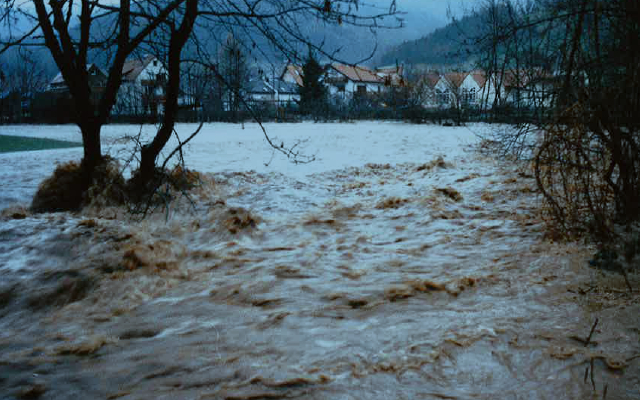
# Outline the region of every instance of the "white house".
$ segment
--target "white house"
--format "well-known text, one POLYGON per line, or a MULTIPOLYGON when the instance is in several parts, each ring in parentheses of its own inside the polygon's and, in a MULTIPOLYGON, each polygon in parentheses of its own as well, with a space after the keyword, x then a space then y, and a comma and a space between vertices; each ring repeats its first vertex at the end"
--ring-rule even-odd
POLYGON ((141 59, 137 58, 127 60, 123 67, 123 81, 118 94, 116 103, 113 110, 113 114, 118 115, 138 116, 145 115, 155 115, 162 114, 165 97, 165 91, 164 87, 167 75, 166 70, 160 61, 153 56, 149 55, 141 59))
POLYGON ((280 80, 275 81, 266 79, 259 79, 249 83, 247 90, 247 96, 249 101, 253 103, 260 103, 271 104, 274 106, 281 107, 298 103, 300 99, 300 95, 298 91, 298 86, 296 83, 280 80))
POLYGON ((296 65, 292 64, 287 64, 280 76, 281 81, 295 84, 301 87, 303 86, 303 80, 302 76, 303 74, 301 66, 296 65))
POLYGON ((483 71, 476 70, 469 72, 450 72, 442 75, 433 72, 423 75, 418 82, 422 90, 428 92, 423 97, 423 106, 427 108, 450 108, 454 107, 467 108, 479 108, 483 106, 487 80, 486 75, 483 71))
MULTIPOLYGON (((363 96, 382 93, 387 87, 397 87, 405 85, 402 66, 394 66, 371 69, 365 66, 353 65, 349 65, 338 63, 332 63, 324 66, 325 71, 324 82, 328 89, 329 94, 332 98, 344 101, 359 96, 363 96)), ((280 76, 280 80, 287 83, 292 83, 303 87, 303 70, 301 66, 289 64, 284 69, 280 76)))
POLYGON ((413 98, 417 100, 424 108, 438 108, 438 102, 436 96, 436 86, 441 77, 437 72, 422 72, 417 78, 411 88, 413 98))
POLYGON ((505 94, 504 97, 507 103, 528 107, 548 107, 552 105, 554 101, 555 78, 541 69, 529 69, 531 70, 510 71, 505 74, 504 85, 503 85, 505 94))
POLYGON ((520 71, 510 70, 503 73, 493 74, 487 78, 486 87, 483 93, 484 108, 491 108, 495 105, 512 105, 526 107, 549 107, 555 102, 555 96, 556 78, 551 74, 540 69, 533 69, 520 71))
POLYGON ((469 73, 455 72, 450 72, 440 76, 434 88, 435 92, 435 99, 439 108, 446 108, 459 107, 462 105, 463 95, 463 84, 469 73))
POLYGON ((375 71, 363 66, 356 66, 337 63, 333 63, 327 66, 327 76, 325 80, 329 90, 329 94, 336 99, 347 100, 359 96, 365 96, 369 94, 377 94, 382 93, 386 83, 385 78, 388 75, 381 73, 379 74, 375 71))

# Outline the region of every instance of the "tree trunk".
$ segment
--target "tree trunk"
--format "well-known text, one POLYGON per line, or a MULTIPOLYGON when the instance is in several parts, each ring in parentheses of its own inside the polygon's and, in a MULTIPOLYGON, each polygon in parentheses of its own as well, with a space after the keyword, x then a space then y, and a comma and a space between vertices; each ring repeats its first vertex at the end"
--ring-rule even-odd
POLYGON ((180 72, 181 53, 192 31, 198 8, 198 0, 187 0, 187 8, 182 22, 178 30, 173 30, 170 39, 168 61, 168 77, 166 93, 166 101, 161 126, 151 143, 144 145, 141 150, 141 156, 140 167, 137 178, 141 188, 146 188, 149 183, 153 181, 157 157, 168 141, 174 128, 178 109, 178 99, 180 92, 180 72))
POLYGON ((87 187, 90 185, 95 169, 103 160, 100 138, 101 125, 93 120, 79 121, 82 135, 84 155, 82 161, 83 169, 86 175, 87 183, 86 181, 87 187))

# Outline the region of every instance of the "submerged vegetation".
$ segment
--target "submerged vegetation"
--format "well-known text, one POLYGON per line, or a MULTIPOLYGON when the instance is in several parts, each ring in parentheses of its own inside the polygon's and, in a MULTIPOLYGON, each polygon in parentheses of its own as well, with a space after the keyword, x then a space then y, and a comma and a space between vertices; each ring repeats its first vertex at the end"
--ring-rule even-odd
POLYGON ((93 174, 90 178, 82 163, 72 161, 59 165, 51 175, 40 184, 31 204, 30 210, 37 213, 64 211, 78 211, 86 207, 99 210, 109 207, 125 207, 129 213, 145 216, 152 210, 158 207, 167 208, 176 197, 183 196, 189 197, 188 191, 201 184, 201 177, 199 173, 190 170, 179 164, 171 169, 156 168, 154 178, 145 185, 139 183, 135 170, 131 179, 125 180, 123 173, 123 168, 118 161, 110 157, 106 157, 94 170, 93 174))
MULTIPOLYGON (((640 223, 640 107, 640 60, 637 52, 631 51, 640 36, 640 2, 633 0, 590 1, 544 0, 521 2, 506 0, 492 0, 485 2, 486 30, 478 39, 481 63, 487 72, 505 71, 516 75, 526 71, 538 71, 543 78, 540 83, 551 88, 532 111, 535 117, 513 129, 496 133, 498 147, 506 154, 524 157, 532 163, 538 189, 542 195, 544 216, 559 238, 585 238, 603 246, 616 246, 628 237, 640 223)), ((518 96, 536 96, 546 91, 520 84, 518 96)))

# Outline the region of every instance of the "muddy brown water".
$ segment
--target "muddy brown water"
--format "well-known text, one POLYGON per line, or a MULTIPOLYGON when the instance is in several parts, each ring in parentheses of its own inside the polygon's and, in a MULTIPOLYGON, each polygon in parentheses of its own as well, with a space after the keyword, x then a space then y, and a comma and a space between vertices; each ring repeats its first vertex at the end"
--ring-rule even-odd
MULTIPOLYGON (((193 195, 195 209, 185 200, 138 223, 117 210, 86 210, 83 215, 60 213, 4 220, 0 226, 0 243, 3 278, 0 290, 0 398, 92 399, 601 399, 640 399, 640 301, 637 293, 629 294, 621 276, 600 274, 587 266, 594 249, 578 244, 553 243, 544 239, 544 227, 537 216, 535 187, 531 177, 470 154, 449 164, 433 160, 424 164, 370 165, 313 175, 303 182, 282 175, 246 172, 209 175, 193 195), (600 319, 588 346, 584 343, 596 318, 600 319)), ((630 282, 640 290, 640 276, 632 272, 630 282)))

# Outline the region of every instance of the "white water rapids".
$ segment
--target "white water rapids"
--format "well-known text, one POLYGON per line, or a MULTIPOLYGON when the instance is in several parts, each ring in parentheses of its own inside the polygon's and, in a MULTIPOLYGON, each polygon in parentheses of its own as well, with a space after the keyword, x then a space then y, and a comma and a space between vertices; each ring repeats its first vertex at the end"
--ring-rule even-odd
MULTIPOLYGON (((602 275, 587 266, 593 249, 580 244, 553 243, 545 238, 534 181, 528 170, 511 167, 475 151, 476 133, 491 127, 451 128, 409 124, 364 122, 353 124, 269 124, 267 130, 287 146, 300 139, 303 151, 316 155, 317 162, 295 166, 271 152, 256 125, 209 124, 186 151, 187 166, 203 173, 202 185, 191 193, 194 206, 184 199, 140 222, 114 209, 86 210, 81 213, 27 214, 25 219, 6 210, 0 229, 0 398, 91 399, 566 399, 602 398, 606 385, 607 399, 640 399, 640 304, 638 295, 626 293, 623 277, 602 275), (583 345, 596 317, 600 321, 588 346, 583 345)), ((78 149, 0 155, 1 205, 27 204, 38 183, 52 171, 54 163, 79 157, 78 149)), ((115 138, 140 128, 110 125, 105 134, 105 144, 115 155, 122 146, 115 138)), ((50 127, 53 137, 74 140, 74 127, 50 127)), ((24 128, 24 135, 44 136, 45 128, 24 128)), ((638 273, 629 275, 633 286, 640 289, 638 273)), ((185 136, 195 127, 183 124, 178 130, 185 136)))

